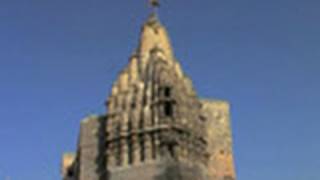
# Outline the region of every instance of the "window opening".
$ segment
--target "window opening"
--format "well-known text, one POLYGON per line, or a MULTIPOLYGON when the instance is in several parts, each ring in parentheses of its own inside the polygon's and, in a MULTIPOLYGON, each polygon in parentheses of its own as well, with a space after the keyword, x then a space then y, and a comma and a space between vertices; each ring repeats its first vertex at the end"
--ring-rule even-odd
POLYGON ((142 161, 142 163, 145 159, 145 144, 143 135, 140 135, 140 139, 139 137, 140 141, 140 161, 142 161))
POLYGON ((69 169, 67 172, 67 176, 70 178, 74 176, 74 175, 73 171, 69 169))
POLYGON ((165 87, 164 90, 164 96, 166 97, 170 97, 171 95, 171 89, 169 87, 165 87))
POLYGON ((173 107, 172 102, 165 102, 164 105, 164 110, 165 116, 170 117, 174 116, 173 115, 173 107))
POLYGON ((169 151, 170 156, 174 158, 175 156, 175 145, 174 144, 170 144, 166 147, 168 148, 168 153, 169 151))

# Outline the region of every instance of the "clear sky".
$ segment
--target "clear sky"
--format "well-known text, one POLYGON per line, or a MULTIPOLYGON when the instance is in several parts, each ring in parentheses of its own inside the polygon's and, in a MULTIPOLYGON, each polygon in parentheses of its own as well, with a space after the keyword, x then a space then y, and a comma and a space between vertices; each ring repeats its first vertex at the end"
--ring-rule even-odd
MULTIPOLYGON (((319 111, 320 93, 320 0, 163 0, 160 16, 170 33, 176 56, 180 61, 186 73, 192 78, 199 96, 229 100, 232 105, 232 120, 235 157, 238 180, 320 180, 320 170, 320 115, 319 111)), ((118 73, 126 64, 131 53, 137 45, 141 25, 148 15, 146 0, 0 0, 0 175, 0 179, 23 180, 60 180, 60 159, 63 152, 75 150, 80 120, 89 114, 103 113, 105 100, 118 73)))

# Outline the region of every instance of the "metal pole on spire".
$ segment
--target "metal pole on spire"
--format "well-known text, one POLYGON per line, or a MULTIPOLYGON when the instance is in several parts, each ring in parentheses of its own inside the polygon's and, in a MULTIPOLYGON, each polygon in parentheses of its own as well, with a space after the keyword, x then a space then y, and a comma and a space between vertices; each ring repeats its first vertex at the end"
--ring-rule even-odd
POLYGON ((150 5, 152 8, 154 13, 156 13, 157 9, 160 7, 160 3, 159 0, 149 0, 150 5))

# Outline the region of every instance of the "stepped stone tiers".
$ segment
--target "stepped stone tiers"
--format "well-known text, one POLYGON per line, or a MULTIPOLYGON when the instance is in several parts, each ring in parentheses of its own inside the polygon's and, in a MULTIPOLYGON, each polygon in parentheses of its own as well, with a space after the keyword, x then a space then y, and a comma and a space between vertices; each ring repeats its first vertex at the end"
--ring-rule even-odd
POLYGON ((91 116, 82 121, 77 151, 74 155, 69 153, 63 157, 62 174, 64 180, 235 180, 235 175, 233 163, 232 147, 229 112, 229 105, 226 101, 205 100, 199 99, 193 87, 191 80, 184 74, 179 63, 175 58, 166 29, 153 13, 143 25, 138 48, 132 56, 126 68, 119 74, 118 78, 114 83, 109 97, 106 102, 107 108, 107 114, 100 116, 91 116))

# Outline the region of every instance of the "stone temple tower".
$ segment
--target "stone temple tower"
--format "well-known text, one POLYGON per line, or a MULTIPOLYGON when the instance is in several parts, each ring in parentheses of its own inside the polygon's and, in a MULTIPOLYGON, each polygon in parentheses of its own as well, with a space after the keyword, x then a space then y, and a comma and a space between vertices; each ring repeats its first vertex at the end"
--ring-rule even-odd
MULTIPOLYGON (((235 180, 235 175, 233 162, 229 107, 227 102, 219 100, 205 100, 198 97, 189 78, 183 72, 179 63, 176 59, 165 27, 159 21, 156 14, 152 13, 142 27, 138 48, 131 57, 128 64, 119 75, 113 86, 107 101, 107 111, 106 115, 91 116, 84 119, 81 124, 78 146, 76 153, 68 153, 63 156, 62 165, 62 172, 63 180, 235 180)), ((151 1, 154 6, 160 5, 157 1, 151 1)))

